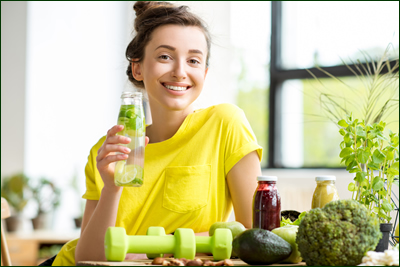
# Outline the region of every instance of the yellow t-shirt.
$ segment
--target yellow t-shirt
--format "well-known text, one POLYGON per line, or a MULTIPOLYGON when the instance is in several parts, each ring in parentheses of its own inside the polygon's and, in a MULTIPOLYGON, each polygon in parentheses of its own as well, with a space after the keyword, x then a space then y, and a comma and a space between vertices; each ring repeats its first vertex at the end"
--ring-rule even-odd
MULTIPOLYGON (((145 235, 149 226, 163 226, 167 234, 174 232, 178 228, 190 228, 197 232, 207 232, 214 222, 227 220, 232 210, 232 203, 226 180, 226 175, 239 160, 252 151, 256 150, 261 161, 262 153, 262 148, 258 145, 254 134, 242 110, 231 104, 222 104, 198 110, 187 116, 180 128, 173 137, 163 142, 149 144, 145 149, 144 181, 142 187, 124 187, 121 197, 115 226, 124 227, 129 235, 145 235)), ((104 136, 91 150, 85 171, 87 191, 82 197, 91 200, 99 200, 102 189, 104 185, 96 166, 97 151, 105 140, 104 136)), ((61 263, 73 262, 76 240, 70 244, 66 244, 55 260, 54 264, 61 263), (64 262, 56 260, 61 256, 67 257, 64 262)), ((256 179, 256 177, 243 177, 243 179, 256 179)))

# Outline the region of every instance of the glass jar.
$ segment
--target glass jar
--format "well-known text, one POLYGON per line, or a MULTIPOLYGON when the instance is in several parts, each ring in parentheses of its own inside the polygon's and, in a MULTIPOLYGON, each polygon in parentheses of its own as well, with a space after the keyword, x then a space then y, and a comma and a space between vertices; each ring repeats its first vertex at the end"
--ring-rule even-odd
POLYGON ((337 190, 335 186, 336 177, 334 176, 327 175, 323 176, 318 176, 315 178, 317 186, 316 187, 313 195, 312 204, 312 209, 317 208, 323 208, 328 202, 340 199, 337 190))
POLYGON ((145 132, 146 127, 144 113, 142 98, 142 92, 123 92, 121 96, 121 105, 118 117, 118 125, 123 125, 124 129, 117 134, 131 138, 131 142, 125 145, 131 150, 126 160, 118 161, 115 166, 114 179, 115 185, 127 187, 139 187, 143 184, 144 170, 145 132))
POLYGON ((252 228, 259 228, 271 231, 272 229, 280 227, 281 215, 281 199, 278 190, 276 186, 277 178, 276 176, 257 176, 258 186, 254 194, 253 199, 253 223, 252 228))

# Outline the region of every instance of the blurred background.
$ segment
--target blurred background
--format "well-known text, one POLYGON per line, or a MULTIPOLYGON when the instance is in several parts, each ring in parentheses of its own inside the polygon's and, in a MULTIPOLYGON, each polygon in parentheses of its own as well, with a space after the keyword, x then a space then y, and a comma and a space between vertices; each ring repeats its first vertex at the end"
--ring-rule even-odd
MULTIPOLYGON (((121 91, 134 89, 125 75, 126 68, 125 48, 133 36, 133 1, 51 2, 1 1, 1 162, 2 194, 5 180, 13 176, 20 191, 14 195, 20 207, 12 206, 13 214, 20 214, 23 219, 20 228, 15 232, 30 233, 34 229, 31 220, 42 214, 48 215, 39 230, 51 229, 66 239, 79 236, 79 227, 74 220, 81 217, 84 205, 81 197, 85 191, 85 166, 91 148, 117 120, 121 91)), ((288 180, 277 184, 280 190, 293 197, 287 198, 283 208, 303 210, 308 206, 315 186, 314 177, 318 174, 335 174, 338 178, 337 187, 342 188, 341 197, 345 198, 349 174, 345 172, 339 157, 341 137, 335 124, 322 115, 320 103, 313 93, 319 82, 312 79, 311 75, 295 75, 300 71, 318 66, 329 69, 337 66, 345 70, 344 63, 349 64, 358 60, 365 61, 365 52, 374 60, 378 60, 390 43, 390 59, 399 58, 399 1, 364 1, 360 2, 312 1, 283 2, 253 1, 178 1, 183 5, 187 5, 207 22, 213 38, 210 67, 203 93, 196 102, 196 107, 201 108, 220 103, 233 103, 243 108, 263 150, 262 171, 288 180), (271 76, 277 69, 281 75, 271 76), (297 187, 292 186, 295 181, 301 181, 297 187), (275 83, 279 76, 279 86, 275 83)), ((392 130, 398 132, 398 108, 385 119, 392 130)), ((346 95, 346 88, 327 77, 322 79, 324 84, 332 87, 346 95)), ((343 80, 357 88, 356 77, 346 74, 343 80)), ((47 247, 49 251, 54 240, 47 247)))

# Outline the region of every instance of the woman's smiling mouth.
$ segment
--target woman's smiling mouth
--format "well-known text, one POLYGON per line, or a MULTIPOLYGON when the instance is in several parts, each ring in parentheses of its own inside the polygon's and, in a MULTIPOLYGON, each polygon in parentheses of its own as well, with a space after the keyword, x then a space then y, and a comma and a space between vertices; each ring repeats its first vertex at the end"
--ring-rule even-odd
POLYGON ((191 86, 175 86, 171 85, 163 84, 164 87, 170 90, 177 91, 184 91, 188 90, 191 86))

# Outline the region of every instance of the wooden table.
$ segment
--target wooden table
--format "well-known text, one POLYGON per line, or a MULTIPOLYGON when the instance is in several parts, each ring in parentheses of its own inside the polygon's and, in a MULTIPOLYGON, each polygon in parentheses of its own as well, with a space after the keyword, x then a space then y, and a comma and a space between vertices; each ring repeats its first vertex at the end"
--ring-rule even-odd
MULTIPOLYGON (((76 264, 76 266, 136 266, 151 265, 152 260, 145 259, 143 260, 129 260, 121 262, 98 261, 81 261, 76 264)), ((231 259, 234 264, 234 266, 249 266, 249 265, 239 259, 231 259)), ((268 266, 306 266, 305 262, 302 262, 298 264, 274 264, 268 266)), ((209 260, 213 261, 213 257, 211 256, 203 256, 201 257, 197 257, 204 261, 209 260)), ((160 265, 152 265, 155 266, 162 266, 160 265)))

